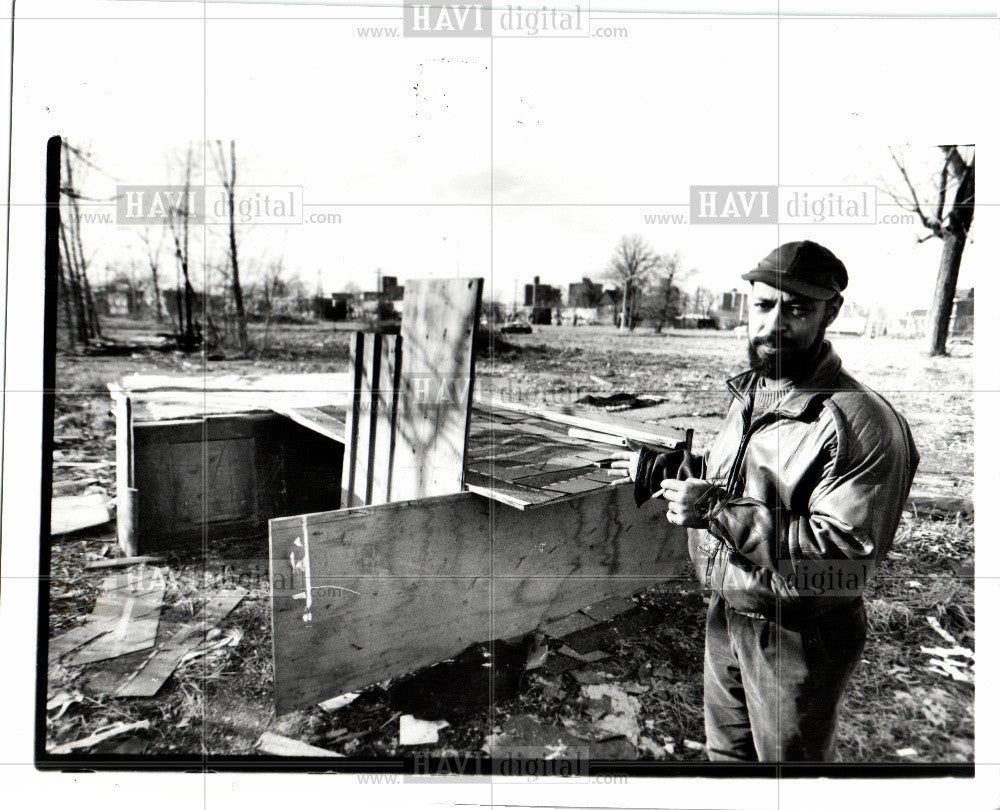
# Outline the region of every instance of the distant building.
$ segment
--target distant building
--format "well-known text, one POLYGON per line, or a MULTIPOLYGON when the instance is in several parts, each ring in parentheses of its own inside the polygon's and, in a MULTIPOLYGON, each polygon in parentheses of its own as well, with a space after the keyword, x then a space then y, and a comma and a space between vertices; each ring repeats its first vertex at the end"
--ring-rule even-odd
POLYGON ((861 335, 872 329, 878 331, 879 325, 884 318, 878 312, 854 302, 845 302, 842 306, 838 316, 828 328, 828 332, 832 334, 850 334, 861 335))
POLYGON ((562 291, 560 288, 545 284, 540 284, 540 277, 536 276, 532 284, 525 285, 524 305, 530 307, 539 307, 550 308, 562 306, 562 291))
POLYGON ((611 288, 603 291, 597 303, 597 316, 596 323, 617 325, 621 313, 622 295, 621 291, 616 288, 611 288))
POLYGON ((974 333, 974 288, 956 291, 953 311, 949 334, 953 337, 973 338, 974 333))
POLYGON ((720 329, 733 329, 747 322, 748 310, 748 293, 734 289, 722 293, 713 309, 713 314, 720 329))
POLYGON ((399 284, 396 276, 383 276, 381 282, 381 288, 380 292, 388 298, 388 300, 394 303, 402 301, 404 296, 404 286, 399 284))
POLYGON ((589 278, 585 277, 579 282, 570 283, 568 289, 568 307, 576 309, 595 309, 603 293, 603 288, 601 284, 592 282, 589 278))

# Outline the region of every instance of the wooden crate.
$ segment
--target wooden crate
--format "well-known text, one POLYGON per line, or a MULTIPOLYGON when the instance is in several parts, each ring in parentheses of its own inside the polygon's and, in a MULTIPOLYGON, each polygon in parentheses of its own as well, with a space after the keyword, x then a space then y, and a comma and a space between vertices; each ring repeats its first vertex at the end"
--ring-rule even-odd
POLYGON ((118 538, 123 549, 129 556, 222 537, 266 535, 268 520, 277 517, 339 508, 344 445, 274 412, 231 413, 194 418, 148 421, 133 419, 131 402, 118 407, 118 538))

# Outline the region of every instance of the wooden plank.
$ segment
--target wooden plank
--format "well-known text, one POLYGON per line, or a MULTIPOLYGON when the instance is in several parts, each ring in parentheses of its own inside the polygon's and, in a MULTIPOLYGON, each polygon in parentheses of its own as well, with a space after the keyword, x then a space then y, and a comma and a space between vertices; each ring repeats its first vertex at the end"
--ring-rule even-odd
POLYGON ((316 408, 287 406, 279 404, 275 404, 270 408, 275 412, 287 417, 298 424, 335 441, 344 442, 346 429, 345 422, 334 417, 316 408))
POLYGON ((494 407, 499 411, 507 410, 522 413, 572 427, 623 437, 635 441, 667 447, 677 447, 684 443, 684 438, 679 431, 670 431, 656 432, 656 427, 632 420, 594 415, 584 416, 572 409, 567 408, 562 411, 556 411, 529 406, 500 399, 480 406, 489 411, 494 407))
POLYGON ((103 525, 112 519, 108 505, 109 499, 106 494, 92 493, 93 494, 55 496, 51 498, 50 529, 52 535, 66 534, 103 525))
POLYGON ((349 400, 346 416, 345 435, 345 449, 342 474, 342 491, 341 502, 342 506, 350 506, 354 504, 354 495, 357 487, 355 458, 357 458, 359 435, 361 428, 361 397, 365 341, 365 333, 358 332, 353 335, 350 348, 349 372, 353 394, 349 400))
POLYGON ((78 666, 123 655, 152 647, 155 641, 166 580, 160 569, 142 569, 130 572, 120 572, 106 579, 103 590, 90 620, 105 630, 101 634, 81 648, 66 655, 64 663, 71 666, 78 666))
POLYGON ((466 486, 469 490, 519 509, 550 502, 565 495, 560 493, 523 485, 484 475, 466 470, 466 486))
POLYGON ((545 472, 538 474, 517 477, 513 478, 514 482, 521 485, 544 488, 556 483, 570 480, 592 472, 593 468, 588 466, 582 467, 578 466, 569 468, 545 472))
POLYGON ((468 493, 273 520, 269 524, 276 711, 280 714, 448 658, 475 642, 518 635, 607 597, 628 594, 677 574, 687 557, 685 529, 666 524, 660 509, 637 509, 630 488, 607 488, 525 513, 468 493))
POLYGON ((344 459, 342 503, 346 506, 369 505, 388 502, 391 498, 392 465, 395 452, 398 414, 398 392, 401 369, 401 341, 398 336, 359 332, 355 337, 352 361, 356 376, 356 386, 347 417, 349 431, 344 459))
POLYGON ((392 498, 392 468, 396 445, 402 341, 397 335, 382 335, 380 348, 379 379, 373 390, 372 400, 375 417, 371 456, 371 492, 365 503, 378 504, 389 502, 392 498))
POLYGON ((597 622, 585 614, 578 611, 562 618, 544 625, 541 628, 542 632, 546 635, 552 638, 560 639, 580 630, 589 628, 594 626, 597 622))
POLYGON ((262 753, 278 756, 293 757, 327 757, 338 758, 344 755, 331 750, 321 748, 270 732, 264 732, 257 742, 257 750, 262 753))
POLYGON ((626 597, 617 596, 582 608, 581 612, 590 617, 599 623, 607 621, 627 611, 637 607, 637 603, 626 597))
POLYGON ((159 564, 164 562, 163 556, 147 555, 139 555, 141 556, 108 559, 91 561, 85 565, 85 569, 90 570, 126 567, 139 564, 159 564))
POLYGON ((588 430, 582 428, 570 427, 567 432, 568 437, 622 447, 628 447, 628 441, 625 437, 619 436, 588 430))
POLYGON ((590 491, 602 488, 610 485, 612 481, 608 480, 599 482, 588 476, 581 476, 573 479, 551 483, 548 487, 550 490, 554 490, 568 494, 576 494, 590 491))
POLYGON ((473 339, 481 304, 483 279, 442 279, 407 281, 405 285, 401 331, 403 341, 396 445, 392 471, 392 500, 403 500, 452 493, 461 491, 474 377, 473 339))
POLYGON ((133 462, 134 458, 133 437, 133 406, 131 397, 117 386, 110 386, 114 403, 116 452, 116 495, 118 502, 116 517, 117 539, 119 545, 127 556, 134 556, 139 552, 136 536, 136 518, 133 462))
POLYGON ((221 592, 210 598, 204 607, 189 621, 182 623, 173 629, 136 671, 129 676, 115 692, 116 697, 153 697, 180 663, 184 656, 204 638, 206 632, 216 626, 236 607, 247 593, 243 588, 221 592))
POLYGON ((364 336, 359 384, 359 413, 357 414, 358 432, 354 458, 350 459, 345 455, 345 464, 354 463, 354 486, 350 499, 342 502, 345 506, 369 504, 371 500, 372 483, 373 443, 374 435, 377 428, 377 399, 372 395, 379 385, 381 357, 381 334, 365 332, 364 336))

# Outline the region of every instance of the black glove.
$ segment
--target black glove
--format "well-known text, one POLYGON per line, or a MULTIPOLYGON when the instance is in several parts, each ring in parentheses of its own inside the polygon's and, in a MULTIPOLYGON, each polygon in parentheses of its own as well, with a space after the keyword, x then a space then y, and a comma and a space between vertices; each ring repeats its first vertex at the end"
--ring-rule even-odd
POLYGON ((651 498, 661 487, 661 482, 665 479, 684 480, 690 478, 702 478, 704 474, 704 459, 691 453, 685 447, 664 451, 643 445, 639 448, 639 460, 635 479, 634 492, 636 505, 640 506, 651 498))

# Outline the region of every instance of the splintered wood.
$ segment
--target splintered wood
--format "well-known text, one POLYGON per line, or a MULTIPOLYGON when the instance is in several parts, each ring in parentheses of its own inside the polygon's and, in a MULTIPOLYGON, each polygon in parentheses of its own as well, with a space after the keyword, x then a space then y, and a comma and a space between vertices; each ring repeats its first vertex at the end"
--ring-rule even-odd
POLYGON ((646 585, 676 575, 685 558, 685 530, 663 522, 661 508, 636 509, 630 488, 600 488, 568 502, 545 505, 529 512, 494 504, 470 492, 378 506, 271 520, 270 544, 276 709, 279 714, 446 659, 475 642, 516 636, 607 597, 628 595, 646 585))

